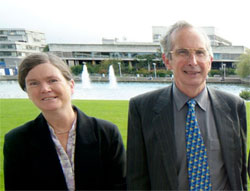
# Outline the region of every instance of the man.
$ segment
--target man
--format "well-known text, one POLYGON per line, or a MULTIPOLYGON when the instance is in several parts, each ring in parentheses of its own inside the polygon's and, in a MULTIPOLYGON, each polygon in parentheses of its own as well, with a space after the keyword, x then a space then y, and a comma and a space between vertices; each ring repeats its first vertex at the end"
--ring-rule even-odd
POLYGON ((129 190, 219 190, 247 190, 246 169, 246 111, 244 101, 238 97, 206 86, 206 78, 211 68, 211 64, 213 59, 212 52, 208 37, 197 28, 184 21, 173 25, 162 41, 163 55, 163 59, 167 68, 173 71, 174 77, 174 82, 171 86, 141 95, 131 99, 129 107, 127 157, 127 185, 129 190), (198 131, 192 135, 191 131, 198 131), (189 118, 194 116, 193 121, 189 118))

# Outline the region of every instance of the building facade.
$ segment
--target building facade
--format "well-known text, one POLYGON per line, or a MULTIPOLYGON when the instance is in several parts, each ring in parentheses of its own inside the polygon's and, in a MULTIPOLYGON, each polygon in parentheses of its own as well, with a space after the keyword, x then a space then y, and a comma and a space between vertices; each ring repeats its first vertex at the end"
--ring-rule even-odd
MULTIPOLYGON (((12 70, 16 68, 22 59, 30 53, 39 52, 43 51, 43 50, 46 45, 45 34, 40 32, 31 31, 23 29, 11 28, 8 29, 0 28, 0 66, 1 70, 0 75, 4 75, 4 71, 6 72, 8 76, 8 69, 12 70)), ((9 76, 13 73, 9 72, 9 76)))
MULTIPOLYGON (((98 64, 104 60, 110 60, 110 59, 119 61, 123 64, 133 65, 135 61, 138 62, 139 56, 151 55, 155 55, 156 58, 160 51, 160 47, 158 43, 145 43, 139 42, 141 43, 131 42, 118 42, 117 39, 103 39, 101 44, 48 44, 49 52, 50 52, 60 57, 67 62, 69 66, 76 65, 86 63, 98 64)), ((155 62, 159 62, 159 59, 155 59, 155 62)))
MULTIPOLYGON (((60 57, 70 66, 86 63, 99 64, 101 61, 111 59, 116 60, 124 65, 130 65, 132 66, 139 62, 140 56, 152 55, 156 58, 152 61, 157 64, 157 67, 164 67, 164 65, 161 58, 160 43, 161 38, 165 35, 169 27, 161 26, 152 26, 152 42, 129 42, 125 41, 121 42, 116 39, 102 39, 102 43, 98 44, 78 44, 50 43, 47 45, 50 52, 60 57)), ((23 29, 0 29, 0 68, 16 68, 22 58, 31 53, 36 52, 41 52, 46 45, 45 34, 40 32, 30 31, 23 29)), ((214 58, 212 65, 212 68, 217 69, 223 67, 233 68, 238 60, 239 56, 247 51, 245 46, 233 46, 231 42, 218 35, 216 27, 201 27, 207 34, 211 42, 214 58)), ((0 71, 0 75, 4 72, 0 71)))

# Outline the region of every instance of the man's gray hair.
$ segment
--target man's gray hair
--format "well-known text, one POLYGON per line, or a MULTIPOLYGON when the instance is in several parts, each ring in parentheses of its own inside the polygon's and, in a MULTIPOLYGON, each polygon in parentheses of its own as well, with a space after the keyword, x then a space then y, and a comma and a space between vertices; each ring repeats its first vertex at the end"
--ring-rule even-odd
POLYGON ((184 28, 193 28, 200 32, 203 37, 204 37, 205 41, 206 50, 208 51, 209 55, 213 57, 213 54, 211 46, 210 41, 206 33, 199 28, 195 27, 191 24, 185 21, 179 21, 172 25, 166 34, 161 41, 161 47, 162 53, 164 53, 168 59, 172 59, 171 58, 170 50, 171 52, 173 47, 172 41, 172 37, 174 33, 179 31, 180 30, 184 28))

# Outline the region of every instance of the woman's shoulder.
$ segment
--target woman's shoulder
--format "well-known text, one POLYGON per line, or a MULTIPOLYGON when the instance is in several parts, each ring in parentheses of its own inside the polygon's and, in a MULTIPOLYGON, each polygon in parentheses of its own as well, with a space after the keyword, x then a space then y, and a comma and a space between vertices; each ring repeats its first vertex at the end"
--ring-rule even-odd
POLYGON ((105 135, 109 137, 119 133, 118 127, 113 123, 107 120, 102 119, 91 116, 86 115, 86 114, 78 109, 78 119, 79 131, 84 132, 85 135, 86 133, 90 135, 93 133, 98 136, 102 136, 105 135))
POLYGON ((8 132, 5 135, 5 139, 19 139, 23 138, 24 139, 28 139, 29 136, 33 133, 34 129, 37 125, 37 123, 39 123, 42 118, 42 117, 41 113, 36 119, 32 120, 29 121, 17 127, 12 129, 8 132))

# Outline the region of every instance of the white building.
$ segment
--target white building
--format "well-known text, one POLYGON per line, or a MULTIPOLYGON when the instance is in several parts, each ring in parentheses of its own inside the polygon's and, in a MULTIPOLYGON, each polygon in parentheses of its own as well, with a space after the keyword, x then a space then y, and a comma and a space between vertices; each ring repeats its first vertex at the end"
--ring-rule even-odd
MULTIPOLYGON (((139 55, 150 55, 160 53, 160 47, 158 43, 130 42, 120 42, 116 39, 103 39, 102 44, 48 44, 49 52, 50 52, 60 57, 64 60, 70 65, 76 65, 81 64, 85 62, 89 62, 93 64, 99 64, 102 60, 112 59, 121 61, 125 64, 133 64, 137 60, 139 55)), ((158 61, 160 60, 155 60, 158 61)))
POLYGON ((44 51, 43 50, 46 45, 45 37, 44 33, 26 30, 25 29, 9 28, 0 28, 0 67, 3 68, 7 67, 8 68, 13 68, 17 67, 18 63, 20 63, 20 60, 26 56, 31 53, 44 51))

